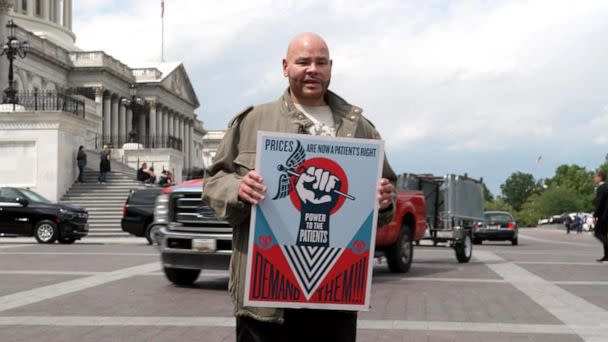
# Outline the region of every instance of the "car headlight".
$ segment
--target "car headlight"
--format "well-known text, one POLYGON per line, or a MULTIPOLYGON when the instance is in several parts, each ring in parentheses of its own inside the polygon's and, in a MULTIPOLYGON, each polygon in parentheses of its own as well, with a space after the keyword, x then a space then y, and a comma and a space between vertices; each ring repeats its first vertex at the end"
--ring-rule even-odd
POLYGON ((61 217, 65 219, 72 219, 76 215, 74 212, 60 208, 59 211, 61 217))
POLYGON ((154 222, 161 223, 168 223, 168 210, 169 196, 166 194, 161 194, 157 196, 155 201, 154 214, 154 222))

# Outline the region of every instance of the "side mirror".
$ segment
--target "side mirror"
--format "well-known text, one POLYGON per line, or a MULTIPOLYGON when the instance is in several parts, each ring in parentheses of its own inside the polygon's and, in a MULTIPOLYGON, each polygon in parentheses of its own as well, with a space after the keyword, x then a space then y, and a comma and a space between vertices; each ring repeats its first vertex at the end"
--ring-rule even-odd
POLYGON ((21 197, 17 197, 16 200, 16 202, 20 204, 25 207, 27 207, 29 205, 29 201, 26 199, 21 197))

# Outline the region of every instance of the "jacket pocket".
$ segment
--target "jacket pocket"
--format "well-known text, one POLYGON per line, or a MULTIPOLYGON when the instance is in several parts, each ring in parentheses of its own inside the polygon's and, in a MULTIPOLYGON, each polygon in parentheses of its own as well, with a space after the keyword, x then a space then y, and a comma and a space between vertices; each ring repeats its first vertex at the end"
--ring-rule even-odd
POLYGON ((246 175, 249 171, 254 170, 255 166, 255 152, 241 152, 234 161, 237 168, 237 172, 242 176, 246 175))

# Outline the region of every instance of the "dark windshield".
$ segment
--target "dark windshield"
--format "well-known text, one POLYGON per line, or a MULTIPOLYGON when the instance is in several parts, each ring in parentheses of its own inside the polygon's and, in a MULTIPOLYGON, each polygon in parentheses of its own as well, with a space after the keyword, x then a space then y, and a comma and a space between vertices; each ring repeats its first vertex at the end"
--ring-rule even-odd
POLYGON ((30 190, 24 189, 20 189, 20 191, 26 198, 29 202, 38 203, 51 203, 50 201, 38 194, 30 190))
POLYGON ((484 215, 487 221, 490 222, 512 222, 513 220, 512 216, 510 214, 506 213, 485 213, 484 215))

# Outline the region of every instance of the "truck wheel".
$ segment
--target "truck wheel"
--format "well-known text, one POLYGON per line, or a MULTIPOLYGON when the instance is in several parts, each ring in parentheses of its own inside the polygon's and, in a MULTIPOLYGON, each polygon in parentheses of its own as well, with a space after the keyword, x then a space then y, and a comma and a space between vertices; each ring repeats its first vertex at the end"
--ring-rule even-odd
POLYGON ((389 249, 386 254, 389 268, 392 273, 405 273, 409 271, 413 257, 413 246, 410 226, 403 226, 397 241, 389 249))
POLYGON ((199 275, 201 270, 193 269, 185 269, 164 267, 164 272, 168 280, 176 285, 181 286, 185 286, 192 285, 199 275))
POLYGON ((57 224, 50 220, 42 220, 36 224, 34 231, 34 235, 36 239, 39 243, 51 244, 55 242, 59 234, 57 224))
POLYGON ((470 234, 466 234, 463 241, 456 244, 454 248, 455 248, 455 251, 456 257, 459 263, 468 263, 472 255, 472 248, 473 250, 472 240, 470 234))
POLYGON ((152 245, 159 244, 159 238, 160 226, 158 225, 151 224, 149 225, 148 225, 145 232, 145 236, 147 240, 149 245, 152 245))

